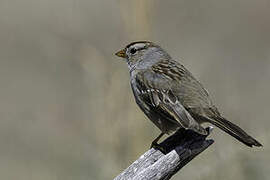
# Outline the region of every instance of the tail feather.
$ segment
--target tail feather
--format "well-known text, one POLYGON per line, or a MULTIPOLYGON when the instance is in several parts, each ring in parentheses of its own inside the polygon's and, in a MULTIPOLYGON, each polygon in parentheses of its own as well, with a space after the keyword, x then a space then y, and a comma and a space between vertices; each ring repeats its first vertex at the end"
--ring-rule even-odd
POLYGON ((215 119, 210 121, 210 123, 211 123, 237 139, 246 145, 250 147, 255 146, 262 146, 262 144, 260 143, 252 137, 247 134, 246 132, 236 125, 234 124, 222 117, 216 117, 215 119))

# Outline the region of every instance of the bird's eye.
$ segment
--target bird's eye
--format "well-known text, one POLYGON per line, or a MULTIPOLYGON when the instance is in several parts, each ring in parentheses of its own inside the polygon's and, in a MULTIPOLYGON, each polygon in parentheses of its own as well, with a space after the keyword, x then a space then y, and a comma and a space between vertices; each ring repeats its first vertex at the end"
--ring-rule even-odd
POLYGON ((130 49, 130 53, 133 54, 135 54, 137 50, 135 48, 131 48, 133 49, 130 49))

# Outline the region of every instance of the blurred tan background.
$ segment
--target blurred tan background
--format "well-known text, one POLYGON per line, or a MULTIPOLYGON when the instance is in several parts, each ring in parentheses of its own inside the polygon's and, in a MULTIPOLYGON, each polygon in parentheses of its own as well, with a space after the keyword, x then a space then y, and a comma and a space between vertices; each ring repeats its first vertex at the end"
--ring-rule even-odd
POLYGON ((137 40, 150 40, 159 44, 174 57, 182 62, 207 88, 224 116, 239 125, 261 142, 264 148, 248 148, 216 128, 211 136, 216 142, 208 149, 179 172, 173 179, 211 180, 235 179, 240 180, 269 179, 270 171, 270 129, 269 113, 270 107, 270 19, 270 0, 212 0, 206 1, 184 0, 139 0, 135 1, 117 0, 106 1, 96 0, 0 0, 0 179, 41 180, 95 180, 112 179, 149 148, 151 142, 160 132, 144 115, 135 104, 129 83, 128 69, 122 60, 114 56, 115 52, 130 42, 137 40))

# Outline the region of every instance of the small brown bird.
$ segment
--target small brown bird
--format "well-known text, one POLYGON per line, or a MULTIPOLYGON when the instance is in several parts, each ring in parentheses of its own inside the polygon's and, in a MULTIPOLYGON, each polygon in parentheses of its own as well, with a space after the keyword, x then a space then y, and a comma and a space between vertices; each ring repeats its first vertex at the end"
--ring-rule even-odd
POLYGON ((259 142, 249 135, 243 130, 241 128, 222 117, 218 110, 214 105, 211 100, 208 93, 201 84, 183 65, 171 58, 169 54, 159 46, 151 42, 145 41, 138 41, 128 45, 123 49, 116 53, 116 55, 125 59, 128 65, 130 72, 130 81, 136 102, 141 109, 146 115, 162 132, 152 143, 152 146, 158 146, 157 142, 165 133, 168 134, 181 128, 190 129, 200 134, 205 135, 207 134, 206 130, 200 125, 203 123, 208 122, 218 127, 248 146, 262 146, 259 142))

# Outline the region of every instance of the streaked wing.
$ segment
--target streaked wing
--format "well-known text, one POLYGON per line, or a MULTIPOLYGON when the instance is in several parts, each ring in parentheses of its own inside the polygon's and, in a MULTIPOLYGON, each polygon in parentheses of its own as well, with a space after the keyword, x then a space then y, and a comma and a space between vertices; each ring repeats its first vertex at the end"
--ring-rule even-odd
POLYGON ((172 89, 172 85, 174 84, 173 80, 165 76, 161 73, 156 73, 153 71, 146 71, 138 74, 136 80, 140 87, 142 96, 146 96, 149 97, 151 106, 161 110, 165 114, 169 114, 172 118, 168 118, 168 120, 172 121, 179 124, 182 128, 191 129, 198 133, 206 135, 207 133, 205 129, 197 123, 194 119, 180 102, 177 95, 175 95, 172 89))
POLYGON ((212 117, 220 114, 217 109, 213 104, 206 89, 202 85, 199 81, 195 79, 193 75, 182 65, 176 61, 171 60, 169 61, 162 61, 158 63, 154 66, 152 68, 155 73, 159 73, 164 75, 173 81, 171 87, 174 93, 178 98, 181 103, 185 108, 187 110, 191 113, 197 114, 201 116, 212 117))

